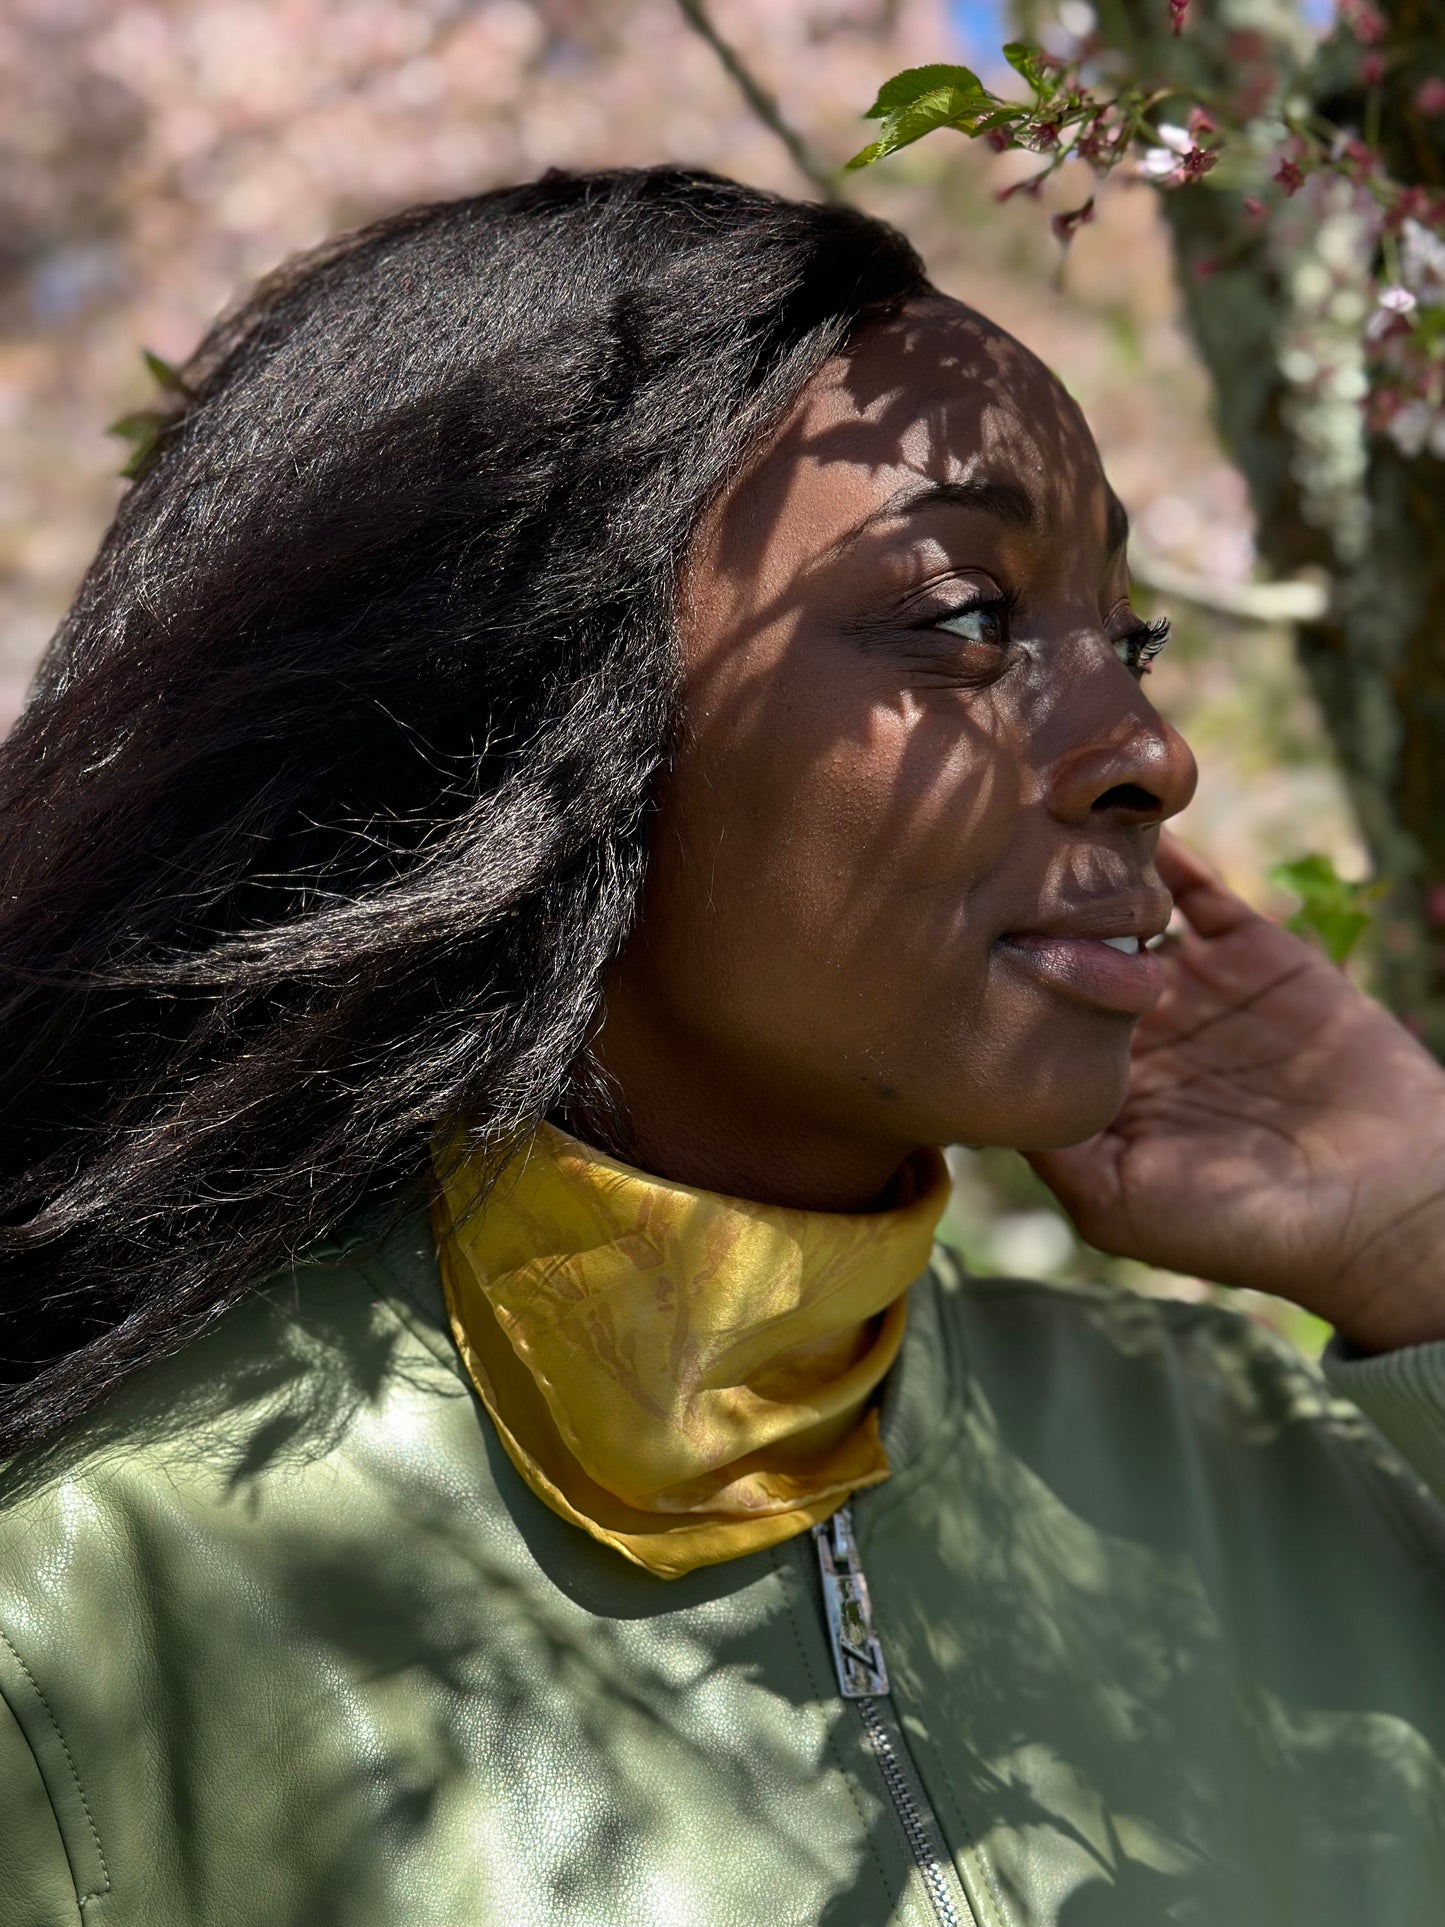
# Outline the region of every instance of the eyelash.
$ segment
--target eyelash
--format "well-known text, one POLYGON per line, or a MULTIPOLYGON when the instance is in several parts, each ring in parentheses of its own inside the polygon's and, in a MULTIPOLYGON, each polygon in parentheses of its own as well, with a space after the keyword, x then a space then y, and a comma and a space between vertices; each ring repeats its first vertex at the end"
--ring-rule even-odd
POLYGON ((1116 652, 1129 651, 1119 657, 1131 671, 1142 678, 1167 644, 1171 634, 1171 622, 1167 616, 1161 616, 1140 625, 1113 641, 1116 652))
MULTIPOLYGON (((1167 644, 1171 630, 1170 618, 1163 616, 1141 624, 1112 641, 1119 658, 1132 673, 1142 679, 1167 644)), ((997 597, 972 599, 936 619, 928 626, 945 630, 947 624, 970 615, 994 614, 998 617, 1001 633, 996 639, 968 638, 964 640, 1003 642, 1007 640, 1008 619, 1018 599, 1014 594, 997 597)))

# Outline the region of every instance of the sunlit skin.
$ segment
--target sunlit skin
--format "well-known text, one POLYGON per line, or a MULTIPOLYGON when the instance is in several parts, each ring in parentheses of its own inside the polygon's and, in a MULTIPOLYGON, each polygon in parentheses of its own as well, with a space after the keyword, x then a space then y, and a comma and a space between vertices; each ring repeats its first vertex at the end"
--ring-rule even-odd
POLYGON ((957 1141, 1026 1151, 1097 1245, 1296 1299, 1372 1350, 1445 1334, 1445 1073, 1399 1026, 1306 945, 1252 911, 1160 830, 1191 799, 1196 775, 1190 751, 1148 700, 1149 635, 1129 604, 1124 521, 1080 412, 1049 372, 1017 342, 959 304, 931 297, 866 336, 814 380, 783 427, 704 520, 680 597, 684 732, 659 806, 641 921, 609 979, 597 1054, 624 1095, 634 1161, 661 1174, 735 1195, 816 1209, 861 1210, 879 1202, 919 1146, 957 1141), (1164 930, 1174 894, 1191 930, 1156 955, 1124 953, 1164 930))

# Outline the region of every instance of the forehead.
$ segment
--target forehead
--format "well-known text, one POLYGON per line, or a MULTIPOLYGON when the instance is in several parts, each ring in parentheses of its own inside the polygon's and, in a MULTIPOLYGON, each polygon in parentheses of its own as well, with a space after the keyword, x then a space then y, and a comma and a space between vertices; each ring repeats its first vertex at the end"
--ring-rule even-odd
POLYGON ((897 318, 866 331, 846 355, 829 363, 809 385, 774 439, 720 505, 718 534, 757 543, 765 532, 785 549, 819 551, 926 484, 1001 484, 1022 499, 1040 536, 1073 545, 1083 541, 1109 554, 1123 545, 1124 513, 1104 477, 1098 451, 1078 406, 1044 364, 1012 336, 958 302, 936 296, 914 302, 897 318))

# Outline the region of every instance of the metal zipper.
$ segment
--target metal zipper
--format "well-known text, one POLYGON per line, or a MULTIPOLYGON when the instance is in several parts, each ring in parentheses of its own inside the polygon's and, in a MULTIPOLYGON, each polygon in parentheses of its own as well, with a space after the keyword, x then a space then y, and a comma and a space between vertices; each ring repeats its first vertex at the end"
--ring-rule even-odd
POLYGON ((945 1858, 933 1837, 939 1833, 936 1819, 926 1804, 897 1722, 886 1717, 874 1697, 860 1697, 856 1702, 862 1725, 895 1807, 912 1856, 940 1927, 974 1927, 974 1918, 950 1859, 945 1858))
POLYGON ((842 1696, 850 1700, 890 1694, 885 1660, 872 1621, 872 1609, 866 1576, 861 1566, 853 1530, 851 1504, 845 1503, 827 1520, 813 1528, 823 1592, 824 1607, 835 1670, 842 1696))
POLYGON ((851 1504, 845 1503, 825 1522, 813 1528, 830 1646, 841 1695, 856 1703, 864 1734, 896 1813, 911 1856, 939 1927, 976 1927, 975 1918, 917 1774, 896 1714, 879 1703, 891 1694, 885 1659, 873 1622, 870 1594, 854 1536, 851 1504))

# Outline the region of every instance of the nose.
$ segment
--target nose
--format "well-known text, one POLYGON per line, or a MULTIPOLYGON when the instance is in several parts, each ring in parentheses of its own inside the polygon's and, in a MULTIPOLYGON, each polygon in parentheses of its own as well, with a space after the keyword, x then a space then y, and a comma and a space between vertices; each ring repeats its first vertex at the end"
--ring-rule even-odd
POLYGON ((1089 732, 1089 740, 1073 744, 1054 759, 1048 774, 1048 800, 1053 816, 1074 827, 1097 822, 1122 827, 1155 827, 1183 810, 1194 795, 1198 773, 1194 756, 1182 736, 1140 694, 1123 716, 1116 707, 1108 725, 1089 732))

